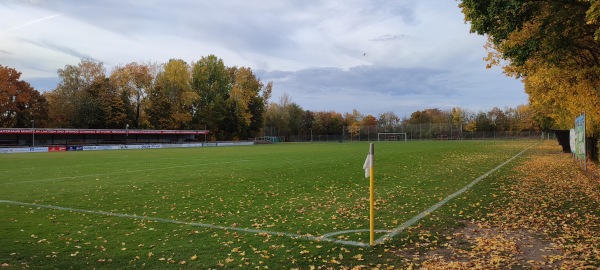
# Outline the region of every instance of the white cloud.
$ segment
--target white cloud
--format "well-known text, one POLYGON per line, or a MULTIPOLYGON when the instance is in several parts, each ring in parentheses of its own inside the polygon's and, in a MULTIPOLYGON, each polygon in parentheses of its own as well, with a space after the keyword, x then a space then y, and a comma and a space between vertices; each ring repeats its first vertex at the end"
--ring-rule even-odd
POLYGON ((449 108, 457 106, 473 109, 513 106, 527 102, 521 83, 503 76, 498 69, 485 70, 483 45, 486 38, 470 34, 455 1, 424 0, 420 1, 403 0, 394 2, 365 0, 339 1, 244 1, 240 0, 213 2, 176 0, 172 1, 94 0, 32 1, 8 0, 0 4, 0 63, 17 69, 37 87, 46 90, 56 83, 56 70, 68 64, 77 64, 82 56, 104 61, 109 69, 115 65, 138 61, 164 62, 174 57, 190 62, 210 54, 222 58, 226 65, 252 67, 264 81, 274 80, 274 101, 285 91, 305 109, 350 111, 354 108, 373 114, 390 110, 402 114, 431 107, 449 108))

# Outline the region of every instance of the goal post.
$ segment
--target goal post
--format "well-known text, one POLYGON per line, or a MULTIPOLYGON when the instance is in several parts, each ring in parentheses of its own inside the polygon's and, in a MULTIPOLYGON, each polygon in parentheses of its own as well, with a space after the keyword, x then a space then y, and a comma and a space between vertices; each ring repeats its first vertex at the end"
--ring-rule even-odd
POLYGON ((378 133, 378 142, 381 141, 402 141, 406 142, 407 140, 407 134, 405 133, 378 133))

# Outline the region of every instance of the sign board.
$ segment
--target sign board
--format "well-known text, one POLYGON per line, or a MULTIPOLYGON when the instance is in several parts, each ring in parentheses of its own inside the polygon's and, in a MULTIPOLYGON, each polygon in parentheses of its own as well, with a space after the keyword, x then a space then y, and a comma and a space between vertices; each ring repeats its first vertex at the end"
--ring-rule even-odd
POLYGON ((49 146, 48 148, 48 152, 62 152, 67 151, 67 150, 66 146, 49 146))
POLYGON ((22 148, 0 148, 0 153, 21 153, 40 152, 49 152, 49 151, 48 147, 26 147, 22 148))
POLYGON ((581 115, 575 119, 575 154, 577 158, 581 160, 585 160, 586 158, 585 131, 586 133, 585 120, 585 114, 581 115))
POLYGON ((245 146, 254 145, 254 142, 222 142, 216 143, 184 144, 170 144, 164 145, 158 144, 136 145, 101 145, 69 146, 60 146, 38 147, 9 148, 0 148, 0 154, 9 153, 20 153, 43 152, 53 152, 76 151, 88 151, 111 150, 138 149, 158 149, 162 148, 185 147, 196 147, 215 146, 213 147, 222 146, 245 146))

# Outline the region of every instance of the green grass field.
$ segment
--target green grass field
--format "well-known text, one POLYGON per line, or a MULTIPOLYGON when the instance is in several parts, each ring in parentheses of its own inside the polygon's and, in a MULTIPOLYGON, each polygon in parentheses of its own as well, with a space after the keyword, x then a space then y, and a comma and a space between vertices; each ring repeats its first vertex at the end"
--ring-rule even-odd
MULTIPOLYGON (((286 144, 234 147, 11 154, 0 155, 0 263, 7 267, 70 268, 118 268, 137 267, 160 268, 309 268, 313 266, 352 266, 401 265, 402 261, 383 251, 410 243, 415 236, 408 230, 375 247, 364 246, 369 242, 369 182, 361 168, 369 148, 367 143, 331 143, 327 144, 286 144)), ((536 141, 445 141, 441 142, 375 143, 376 239, 381 237, 532 145, 536 141)), ((414 226, 456 226, 456 221, 484 214, 486 207, 474 207, 492 203, 490 198, 502 195, 494 193, 494 179, 507 170, 503 167, 414 226)))

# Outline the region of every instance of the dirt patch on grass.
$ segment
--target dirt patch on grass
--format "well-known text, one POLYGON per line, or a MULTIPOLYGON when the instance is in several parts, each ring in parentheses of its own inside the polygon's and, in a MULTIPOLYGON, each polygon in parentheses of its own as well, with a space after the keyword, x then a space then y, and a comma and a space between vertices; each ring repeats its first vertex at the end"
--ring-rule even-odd
POLYGON ((428 252, 424 258, 423 268, 434 269, 462 268, 466 269, 477 268, 489 269, 494 268, 518 268, 551 269, 558 267, 563 251, 554 244, 550 240, 527 229, 517 230, 504 230, 486 223, 465 222, 465 227, 455 232, 449 242, 442 248, 428 252))

